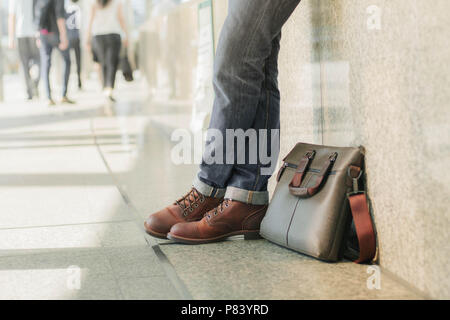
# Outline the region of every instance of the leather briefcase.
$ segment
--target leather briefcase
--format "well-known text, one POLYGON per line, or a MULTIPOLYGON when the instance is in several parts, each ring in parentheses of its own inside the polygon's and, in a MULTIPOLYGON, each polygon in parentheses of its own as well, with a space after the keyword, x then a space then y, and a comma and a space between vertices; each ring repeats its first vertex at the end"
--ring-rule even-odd
POLYGON ((364 159, 363 148, 335 147, 298 143, 283 160, 284 162, 277 175, 277 185, 266 214, 261 225, 261 236, 277 244, 325 261, 337 261, 345 255, 358 263, 367 262, 374 258, 376 250, 376 244, 374 231, 361 178, 364 159), (347 245, 351 242, 353 229, 357 245, 352 248, 347 245), (359 257, 351 256, 351 252, 355 253, 359 257))

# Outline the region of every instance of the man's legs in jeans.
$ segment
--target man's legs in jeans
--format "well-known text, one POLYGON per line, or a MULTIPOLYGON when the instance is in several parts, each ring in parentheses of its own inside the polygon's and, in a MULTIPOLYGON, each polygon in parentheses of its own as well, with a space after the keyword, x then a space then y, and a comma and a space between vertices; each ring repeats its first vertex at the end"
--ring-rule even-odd
MULTIPOLYGON (((210 128, 219 130, 225 138, 227 129, 279 129, 279 93, 277 83, 277 60, 282 26, 301 0, 229 0, 229 12, 219 39, 214 69, 214 82, 215 98, 210 128)), ((208 164, 204 161, 200 167, 200 171, 193 184, 193 189, 182 199, 181 211, 172 205, 150 216, 145 225, 147 232, 157 236, 165 235, 174 240, 189 243, 198 243, 214 241, 236 234, 253 235, 259 232, 259 224, 266 211, 268 199, 267 188, 267 181, 269 177, 260 175, 260 160, 255 164, 226 164, 225 142, 222 164, 208 164), (224 196, 235 201, 226 200, 209 213, 205 206, 199 206, 197 199, 205 201, 221 200, 224 196), (182 212, 187 208, 195 213, 182 212)), ((210 141, 206 147, 214 147, 214 141, 210 141)))
MULTIPOLYGON (((245 1, 230 0, 229 13, 223 28, 218 46, 215 64, 214 77, 215 98, 210 128, 219 130, 225 138, 227 129, 241 129, 245 131, 249 129, 267 129, 270 143, 270 129, 279 129, 279 94, 277 82, 277 63, 281 28, 298 4, 299 0, 274 1, 270 0, 249 0, 245 1)), ((261 175, 261 167, 258 154, 258 164, 207 164, 202 162, 198 176, 194 181, 194 187, 201 192, 207 194, 213 188, 218 188, 220 193, 226 189, 225 197, 240 201, 259 205, 268 203, 267 182, 270 175, 261 175)), ((210 148, 214 141, 208 142, 210 148)), ((226 150, 224 142, 224 156, 226 150)))

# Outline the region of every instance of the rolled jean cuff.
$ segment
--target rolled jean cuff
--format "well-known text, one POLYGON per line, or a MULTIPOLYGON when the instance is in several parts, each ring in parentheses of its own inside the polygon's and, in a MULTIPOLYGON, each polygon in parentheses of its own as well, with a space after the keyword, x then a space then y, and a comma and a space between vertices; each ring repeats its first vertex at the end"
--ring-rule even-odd
POLYGON ((198 176, 195 176, 192 186, 198 191, 205 196, 210 197, 219 198, 223 198, 225 194, 225 188, 217 188, 209 185, 199 179, 198 176))
POLYGON ((235 187, 227 187, 224 198, 238 201, 249 204, 258 205, 264 205, 269 203, 269 195, 268 191, 254 191, 242 189, 235 187))

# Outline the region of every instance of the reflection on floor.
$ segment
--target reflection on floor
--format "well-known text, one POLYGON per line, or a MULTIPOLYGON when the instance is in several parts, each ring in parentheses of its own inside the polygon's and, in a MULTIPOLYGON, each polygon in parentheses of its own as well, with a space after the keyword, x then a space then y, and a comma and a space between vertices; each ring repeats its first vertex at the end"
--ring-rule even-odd
POLYGON ((75 95, 79 103, 74 106, 59 106, 52 110, 38 103, 27 104, 16 101, 0 104, 0 299, 196 299, 300 299, 419 298, 415 294, 382 272, 380 290, 367 288, 367 267, 347 262, 332 264, 323 263, 269 243, 265 240, 245 241, 238 237, 222 243, 194 246, 181 245, 153 238, 143 233, 142 222, 147 215, 173 201, 188 190, 197 165, 174 165, 170 159, 172 129, 188 126, 190 107, 183 103, 146 102, 144 86, 139 82, 131 84, 120 83, 116 105, 107 107, 92 89, 75 95))

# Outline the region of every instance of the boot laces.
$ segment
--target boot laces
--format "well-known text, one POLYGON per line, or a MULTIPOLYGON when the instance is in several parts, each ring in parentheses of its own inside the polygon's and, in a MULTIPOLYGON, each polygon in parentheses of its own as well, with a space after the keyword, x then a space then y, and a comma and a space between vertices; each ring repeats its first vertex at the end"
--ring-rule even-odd
POLYGON ((186 215, 188 210, 191 212, 196 208, 198 207, 198 201, 203 202, 204 202, 205 198, 204 195, 199 192, 194 188, 192 188, 186 195, 175 201, 175 202, 183 211, 184 215, 186 215))
POLYGON ((223 213, 224 209, 229 206, 232 201, 231 199, 223 199, 225 200, 221 202, 219 206, 218 206, 208 213, 204 214, 210 219, 211 218, 211 214, 213 214, 215 216, 218 214, 223 213))

